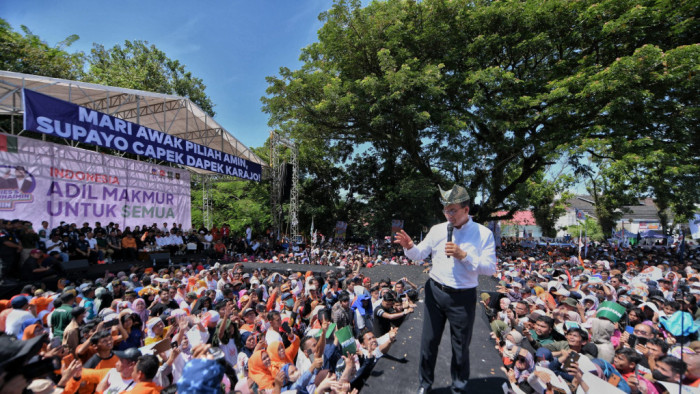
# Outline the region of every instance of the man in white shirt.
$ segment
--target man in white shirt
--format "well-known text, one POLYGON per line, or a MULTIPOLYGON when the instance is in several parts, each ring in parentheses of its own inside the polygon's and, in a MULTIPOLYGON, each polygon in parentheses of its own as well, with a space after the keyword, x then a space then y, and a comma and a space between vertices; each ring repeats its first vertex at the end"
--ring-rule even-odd
POLYGON ((69 261, 69 255, 63 251, 66 246, 60 238, 58 234, 53 234, 50 239, 45 242, 46 249, 48 254, 54 251, 58 252, 63 262, 69 261))
POLYGON ((36 317, 29 311, 29 299, 25 296, 20 295, 12 298, 11 303, 12 311, 7 315, 5 333, 9 335, 14 336, 21 339, 23 332, 21 327, 24 322, 36 317))
POLYGON ((449 320, 451 329, 452 357, 451 366, 452 392, 459 393, 466 392, 470 369, 469 362, 469 348, 474 320, 476 300, 476 290, 479 275, 493 275, 496 271, 495 241, 492 232, 486 227, 473 222, 469 215, 469 196, 465 188, 455 185, 451 190, 445 191, 440 188, 441 198, 447 222, 433 226, 421 244, 415 245, 408 234, 402 230, 396 234, 395 242, 402 246, 407 257, 415 261, 424 259, 431 255, 433 264, 425 288, 425 304, 421 346, 421 359, 419 364, 420 386, 417 393, 428 392, 434 381, 434 368, 440 342, 446 321, 449 320))
POLYGON ((283 341, 279 330, 282 324, 282 318, 280 312, 274 310, 267 313, 270 326, 266 331, 265 340, 267 344, 278 341, 279 342, 283 341))
POLYGON ((116 394, 134 387, 135 383, 132 376, 134 368, 141 354, 138 348, 130 348, 123 351, 115 351, 113 352, 119 359, 115 367, 109 370, 99 384, 97 388, 97 392, 102 392, 108 394, 116 394))

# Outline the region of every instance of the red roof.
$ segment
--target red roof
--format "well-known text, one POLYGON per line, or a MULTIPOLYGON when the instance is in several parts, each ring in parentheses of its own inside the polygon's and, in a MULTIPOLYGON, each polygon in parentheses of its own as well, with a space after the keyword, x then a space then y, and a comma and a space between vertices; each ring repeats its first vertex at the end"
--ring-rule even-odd
MULTIPOLYGON (((513 225, 513 224, 521 226, 536 225, 534 217, 531 211, 519 211, 515 213, 513 219, 501 220, 501 225, 513 225)), ((505 215, 507 211, 500 211, 495 213, 497 215, 505 215)))

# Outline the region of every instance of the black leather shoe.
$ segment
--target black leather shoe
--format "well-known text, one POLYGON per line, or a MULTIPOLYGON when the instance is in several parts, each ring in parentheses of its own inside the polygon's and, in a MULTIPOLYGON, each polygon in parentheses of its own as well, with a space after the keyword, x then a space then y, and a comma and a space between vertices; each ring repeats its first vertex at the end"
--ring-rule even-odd
POLYGON ((417 394, 427 394, 429 392, 429 388, 427 388, 422 386, 418 388, 417 394))

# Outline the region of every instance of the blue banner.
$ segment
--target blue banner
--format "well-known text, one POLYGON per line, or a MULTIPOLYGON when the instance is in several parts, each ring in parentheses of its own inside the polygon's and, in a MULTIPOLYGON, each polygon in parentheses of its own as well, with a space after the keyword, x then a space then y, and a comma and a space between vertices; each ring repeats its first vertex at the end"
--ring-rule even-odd
POLYGON ((24 129, 73 140, 83 143, 121 151, 232 176, 255 181, 261 181, 261 165, 220 151, 118 118, 27 89, 23 89, 24 110, 24 129))

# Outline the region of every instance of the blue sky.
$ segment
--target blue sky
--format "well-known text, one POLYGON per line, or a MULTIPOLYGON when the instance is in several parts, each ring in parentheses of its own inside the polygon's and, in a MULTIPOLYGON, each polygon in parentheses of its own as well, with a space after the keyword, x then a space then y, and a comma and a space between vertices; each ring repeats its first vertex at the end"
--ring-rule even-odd
POLYGON ((216 121, 248 147, 261 147, 269 134, 268 117, 262 110, 260 98, 265 95, 265 76, 277 75, 280 67, 299 68, 301 64, 298 59, 302 48, 316 41, 316 34, 322 25, 317 16, 332 6, 332 0, 237 0, 191 1, 131 0, 111 2, 88 0, 24 0, 20 1, 0 1, 0 15, 18 32, 23 24, 52 47, 73 33, 79 35, 81 39, 68 48, 69 52, 82 51, 88 53, 95 42, 109 48, 128 40, 143 40, 155 45, 172 59, 177 59, 207 86, 206 92, 215 104, 216 121))

